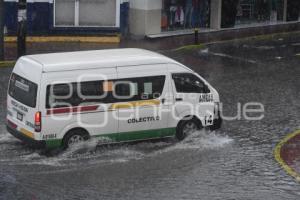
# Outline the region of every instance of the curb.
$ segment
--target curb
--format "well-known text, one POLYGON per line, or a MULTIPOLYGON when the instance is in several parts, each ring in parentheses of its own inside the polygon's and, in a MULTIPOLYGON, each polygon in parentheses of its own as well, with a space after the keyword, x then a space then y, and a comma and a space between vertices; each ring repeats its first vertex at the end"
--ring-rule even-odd
MULTIPOLYGON (((260 35, 244 37, 240 38, 231 39, 217 40, 218 41, 201 42, 201 43, 197 45, 193 44, 189 45, 184 45, 171 50, 173 51, 186 50, 200 49, 210 45, 219 44, 223 44, 233 42, 249 41, 254 40, 260 41, 258 40, 264 40, 271 39, 275 37, 284 37, 289 34, 300 34, 300 31, 291 31, 289 32, 273 33, 264 35, 260 35)), ((300 53, 297 53, 296 56, 300 56, 300 53)))
POLYGON ((16 61, 0 61, 0 68, 13 67, 14 66, 16 61))
MULTIPOLYGON (((56 42, 74 42, 93 43, 120 43, 120 36, 70 36, 29 36, 27 37, 26 38, 26 42, 31 43, 37 43, 56 42)), ((10 43, 17 42, 17 37, 13 36, 6 36, 4 39, 5 42, 10 43)))
POLYGON ((284 145, 290 140, 296 136, 300 134, 300 129, 292 133, 287 135, 286 137, 277 144, 274 150, 274 155, 276 160, 287 173, 288 174, 293 177, 299 182, 300 182, 300 174, 298 173, 293 169, 282 159, 281 154, 281 150, 284 145))

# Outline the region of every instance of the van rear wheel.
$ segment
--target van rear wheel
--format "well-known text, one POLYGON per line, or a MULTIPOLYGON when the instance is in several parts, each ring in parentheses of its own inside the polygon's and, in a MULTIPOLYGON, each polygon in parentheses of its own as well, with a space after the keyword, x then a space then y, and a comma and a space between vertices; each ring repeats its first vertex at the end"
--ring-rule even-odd
POLYGON ((63 141, 63 148, 66 149, 75 145, 83 142, 89 139, 89 135, 84 131, 79 129, 71 131, 65 136, 65 137, 63 141))
POLYGON ((176 133, 176 138, 180 141, 184 139, 189 135, 200 129, 200 126, 195 119, 190 119, 192 120, 185 120, 179 123, 176 133))

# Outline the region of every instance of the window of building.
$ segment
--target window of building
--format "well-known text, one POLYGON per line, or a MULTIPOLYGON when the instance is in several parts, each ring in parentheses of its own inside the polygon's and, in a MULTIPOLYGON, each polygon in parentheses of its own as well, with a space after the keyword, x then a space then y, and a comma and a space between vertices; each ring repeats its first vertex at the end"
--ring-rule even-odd
POLYGON ((56 26, 79 27, 77 26, 88 27, 119 27, 119 14, 120 10, 119 10, 120 0, 54 0, 54 25, 56 26))
POLYGON ((284 0, 237 0, 235 1, 223 1, 222 8, 222 27, 227 28, 237 26, 261 24, 262 23, 274 23, 284 21, 284 0))
POLYGON ((198 27, 205 28, 210 28, 210 0, 163 0, 162 16, 161 25, 162 31, 168 31, 184 29, 189 29, 198 27))
POLYGON ((189 73, 182 73, 178 74, 173 74, 172 77, 175 83, 176 91, 179 93, 206 93, 206 87, 202 80, 200 78, 193 74, 189 73))
POLYGON ((298 0, 287 0, 287 21, 300 21, 300 1, 298 0))

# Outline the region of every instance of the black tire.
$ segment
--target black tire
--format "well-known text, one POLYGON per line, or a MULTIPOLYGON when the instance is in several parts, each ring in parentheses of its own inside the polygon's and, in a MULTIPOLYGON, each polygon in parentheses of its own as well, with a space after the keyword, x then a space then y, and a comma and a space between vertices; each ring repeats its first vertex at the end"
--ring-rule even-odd
POLYGON ((180 141, 184 140, 188 134, 192 133, 194 131, 200 130, 201 126, 201 122, 198 122, 200 121, 193 119, 189 119, 191 120, 182 120, 178 125, 176 132, 176 139, 180 141), (187 129, 189 130, 186 130, 187 129))
POLYGON ((70 145, 72 145, 76 144, 80 142, 83 142, 89 139, 89 134, 85 131, 81 129, 75 129, 70 131, 65 135, 65 136, 63 140, 63 149, 67 149, 70 145), (76 137, 78 141, 76 143, 76 137), (72 140, 74 141, 71 141, 72 140))

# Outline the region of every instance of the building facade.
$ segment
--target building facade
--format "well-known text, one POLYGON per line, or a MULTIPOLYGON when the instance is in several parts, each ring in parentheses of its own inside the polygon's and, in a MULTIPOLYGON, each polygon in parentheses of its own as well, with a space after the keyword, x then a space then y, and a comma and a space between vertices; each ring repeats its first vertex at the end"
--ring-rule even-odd
MULTIPOLYGON (((52 0, 27 0, 27 10, 26 14, 27 18, 27 25, 28 33, 33 35, 72 34, 96 34, 110 32, 120 32, 123 27, 124 20, 128 14, 128 0, 52 0)), ((16 34, 17 30, 18 14, 18 0, 5 0, 5 22, 6 32, 10 35, 16 34)))
POLYGON ((132 33, 140 35, 149 35, 175 31, 180 32, 184 32, 184 30, 190 30, 197 28, 204 30, 217 30, 227 28, 238 28, 256 26, 280 24, 292 21, 300 21, 300 0, 130 0, 130 22, 129 26, 132 33))
MULTIPOLYGON (((234 28, 281 23, 300 20, 300 0, 27 0, 27 32, 31 35, 65 35, 92 34, 119 33, 125 34, 130 33, 134 35, 144 36, 165 33, 171 33, 198 28, 205 30, 216 30, 224 28, 234 28)), ((18 17, 18 0, 5 0, 5 29, 8 35, 12 35, 16 34, 18 17)))

